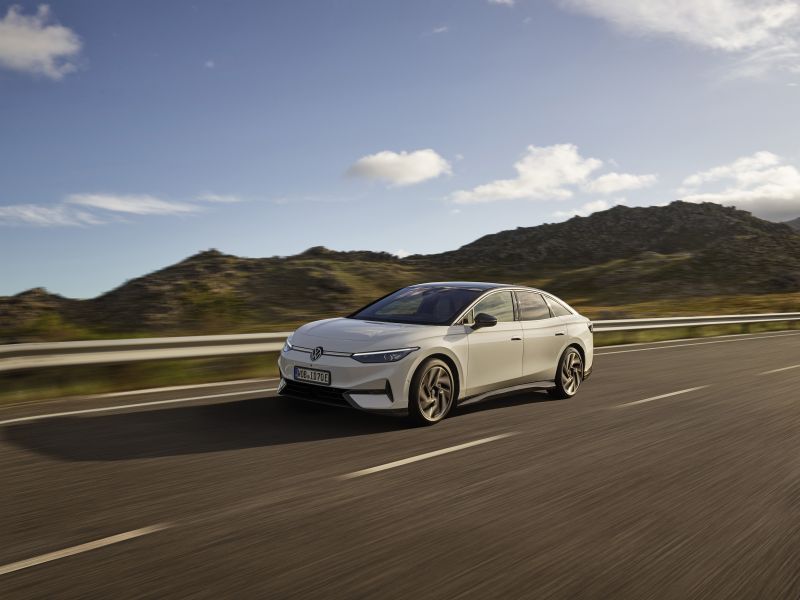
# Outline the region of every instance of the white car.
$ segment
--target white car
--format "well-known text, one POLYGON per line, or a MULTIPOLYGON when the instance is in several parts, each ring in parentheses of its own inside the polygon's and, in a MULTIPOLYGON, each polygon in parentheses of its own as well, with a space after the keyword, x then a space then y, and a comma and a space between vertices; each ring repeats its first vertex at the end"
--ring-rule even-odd
POLYGON ((490 283, 443 282, 414 285, 395 291, 348 316, 311 322, 299 328, 288 338, 278 361, 281 376, 279 395, 375 412, 407 415, 422 425, 439 422, 457 405, 473 403, 498 394, 526 389, 546 389, 553 397, 571 398, 590 374, 593 361, 593 324, 555 296, 533 288, 490 283))

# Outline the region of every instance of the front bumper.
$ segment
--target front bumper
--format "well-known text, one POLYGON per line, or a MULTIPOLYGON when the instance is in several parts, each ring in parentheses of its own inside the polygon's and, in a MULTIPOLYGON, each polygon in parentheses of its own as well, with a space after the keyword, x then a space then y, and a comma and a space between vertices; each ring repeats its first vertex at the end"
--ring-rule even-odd
POLYGON ((371 412, 403 415, 407 414, 407 409, 392 406, 391 396, 382 390, 377 390, 373 392, 355 391, 290 380, 282 379, 278 390, 279 396, 331 406, 356 409, 371 412))
POLYGON ((372 412, 405 414, 407 410, 407 391, 410 367, 414 362, 408 357, 393 363, 363 364, 347 356, 324 355, 320 360, 311 362, 307 353, 290 350, 282 353, 278 361, 281 378, 278 391, 279 395, 335 406, 349 407, 372 412), (329 371, 331 375, 331 386, 298 381, 294 379, 294 366, 329 371))

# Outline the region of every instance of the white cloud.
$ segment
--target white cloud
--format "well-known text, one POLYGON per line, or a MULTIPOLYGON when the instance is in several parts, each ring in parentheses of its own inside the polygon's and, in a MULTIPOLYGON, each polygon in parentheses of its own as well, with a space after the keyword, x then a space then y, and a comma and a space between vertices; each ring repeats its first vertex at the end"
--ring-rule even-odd
POLYGON ((705 183, 713 182, 725 179, 734 178, 740 173, 763 170, 763 169, 777 165, 781 162, 780 157, 770 152, 762 151, 749 156, 743 157, 736 160, 729 164, 718 166, 708 170, 696 173, 686 178, 683 183, 684 186, 693 187, 699 186, 705 183))
MULTIPOLYGON (((46 226, 70 226, 99 225, 120 220, 119 214, 138 215, 171 215, 192 213, 204 210, 203 206, 193 203, 164 200, 150 195, 84 194, 71 194, 60 202, 48 205, 26 204, 0 206, 0 226, 17 225, 46 226), (109 213, 118 215, 110 218, 109 213)), ((221 204, 239 202, 241 198, 231 195, 208 194, 198 196, 195 200, 221 204)))
POLYGON ((234 195, 223 195, 211 193, 206 193, 197 197, 197 200, 214 203, 237 203, 243 201, 241 197, 234 195))
POLYGON ((48 5, 40 5, 34 15, 28 16, 20 13, 20 6, 11 6, 3 19, 0 19, 0 65, 10 69, 48 77, 57 81, 77 69, 75 62, 81 50, 81 41, 77 34, 68 28, 58 24, 47 24, 51 17, 48 5))
POLYGON ((558 217, 566 218, 574 216, 580 216, 585 217, 592 213, 608 209, 612 206, 607 200, 596 200, 595 201, 591 201, 584 204, 579 208, 563 211, 557 211, 553 214, 558 217))
POLYGON ((103 223, 90 213, 61 205, 47 206, 32 204, 22 204, 18 205, 0 206, 0 225, 27 225, 44 227, 57 226, 70 226, 95 225, 103 223))
POLYGON ((515 0, 488 0, 489 4, 508 6, 511 7, 515 5, 515 0))
POLYGON ((795 69, 800 65, 800 37, 797 32, 800 21, 800 4, 794 0, 558 0, 561 5, 605 20, 626 31, 640 35, 654 34, 671 36, 701 47, 741 54, 745 58, 738 68, 740 75, 757 75, 777 65, 795 69))
POLYGON ((585 190, 592 193, 607 194, 616 193, 622 191, 640 189, 654 185, 657 180, 657 176, 653 174, 646 174, 640 175, 612 172, 600 176, 584 186, 585 190))
POLYGON ((433 29, 431 33, 434 34, 440 34, 445 33, 449 31, 449 27, 446 25, 444 25, 433 29))
POLYGON ((684 186, 678 192, 684 194, 683 199, 690 202, 711 202, 728 206, 733 206, 773 220, 786 220, 800 215, 800 172, 795 166, 787 164, 778 156, 769 152, 758 152, 752 155, 740 158, 730 163, 691 175, 684 180, 684 186), (697 188, 717 183, 717 190, 702 190, 697 188))
POLYGON ((432 149, 423 149, 410 152, 403 151, 399 153, 391 151, 384 151, 363 157, 357 161, 348 169, 347 174, 351 176, 382 180, 394 185, 401 186, 419 183, 442 175, 452 173, 450 163, 432 149))
POLYGON ((124 195, 102 194, 73 194, 67 197, 66 203, 100 209, 108 211, 142 215, 160 215, 196 212, 200 208, 191 204, 163 200, 149 195, 124 195))
POLYGON ((391 253, 393 254, 399 258, 404 258, 411 255, 412 253, 406 250, 402 249, 398 249, 391 253))
POLYGON ((208 60, 204 62, 204 67, 208 69, 214 69, 216 65, 214 60, 208 60))
POLYGON ((633 33, 656 33, 674 36, 695 44, 728 51, 736 51, 774 44, 800 15, 800 7, 795 0, 651 0, 644 2, 637 0, 561 0, 562 4, 608 21, 633 33))
POLYGON ((562 199, 571 197, 573 193, 569 186, 586 182, 591 174, 602 166, 602 161, 594 158, 583 158, 574 144, 559 144, 545 147, 528 146, 525 155, 513 165, 518 174, 515 178, 496 180, 469 190, 456 191, 451 196, 451 200, 458 204, 482 203, 500 200, 521 199, 562 199))
POLYGON ((562 218, 569 218, 575 216, 585 217, 593 213, 609 209, 613 206, 622 205, 626 204, 626 201, 623 197, 612 202, 600 199, 588 202, 577 208, 564 211, 555 211, 554 216, 562 218))
POLYGON ((572 197, 577 189, 590 193, 609 194, 651 186, 658 180, 655 174, 639 175, 615 172, 608 173, 592 178, 592 174, 603 166, 603 160, 581 156, 575 144, 558 144, 541 147, 530 145, 521 159, 514 164, 517 176, 511 179, 501 179, 467 190, 460 190, 450 194, 449 199, 456 204, 486 203, 503 200, 526 199, 538 200, 549 199, 562 200, 572 197))

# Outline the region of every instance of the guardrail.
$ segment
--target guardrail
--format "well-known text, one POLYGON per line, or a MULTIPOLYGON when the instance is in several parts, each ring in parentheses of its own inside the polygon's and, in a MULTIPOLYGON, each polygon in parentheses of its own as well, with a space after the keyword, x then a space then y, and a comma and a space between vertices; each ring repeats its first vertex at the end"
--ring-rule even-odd
POLYGON ((152 360, 214 357, 279 351, 290 332, 273 333, 147 338, 116 340, 100 340, 46 343, 25 343, 0 345, 0 372, 48 367, 119 363, 152 360))
POLYGON ((604 320, 592 321, 595 325, 594 332, 625 331, 630 331, 634 330, 698 326, 775 322, 800 320, 800 311, 791 313, 778 313, 710 316, 676 317, 641 319, 611 320, 604 320))
MULTIPOLYGON (((286 338, 291 332, 250 334, 219 335, 80 341, 48 343, 25 343, 0 345, 0 372, 62 366, 121 363, 150 360, 202 358, 280 351, 286 338)), ((595 333, 651 329, 791 321, 800 320, 800 312, 783 313, 655 318, 645 319, 605 320, 593 321, 595 333)))

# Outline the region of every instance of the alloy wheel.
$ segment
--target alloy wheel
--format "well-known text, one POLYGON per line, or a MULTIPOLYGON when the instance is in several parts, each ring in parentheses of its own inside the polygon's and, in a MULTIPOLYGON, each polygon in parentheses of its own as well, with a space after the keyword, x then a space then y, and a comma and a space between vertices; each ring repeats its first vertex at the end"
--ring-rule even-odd
POLYGON ((583 367, 581 358, 577 351, 572 351, 563 360, 561 371, 561 381, 564 391, 571 396, 576 393, 581 382, 583 374, 583 367))
POLYGON ((430 421, 435 421, 446 415, 452 402, 453 392, 453 384, 452 377, 446 369, 438 365, 434 365, 426 372, 420 380, 419 393, 419 408, 424 417, 430 421))

